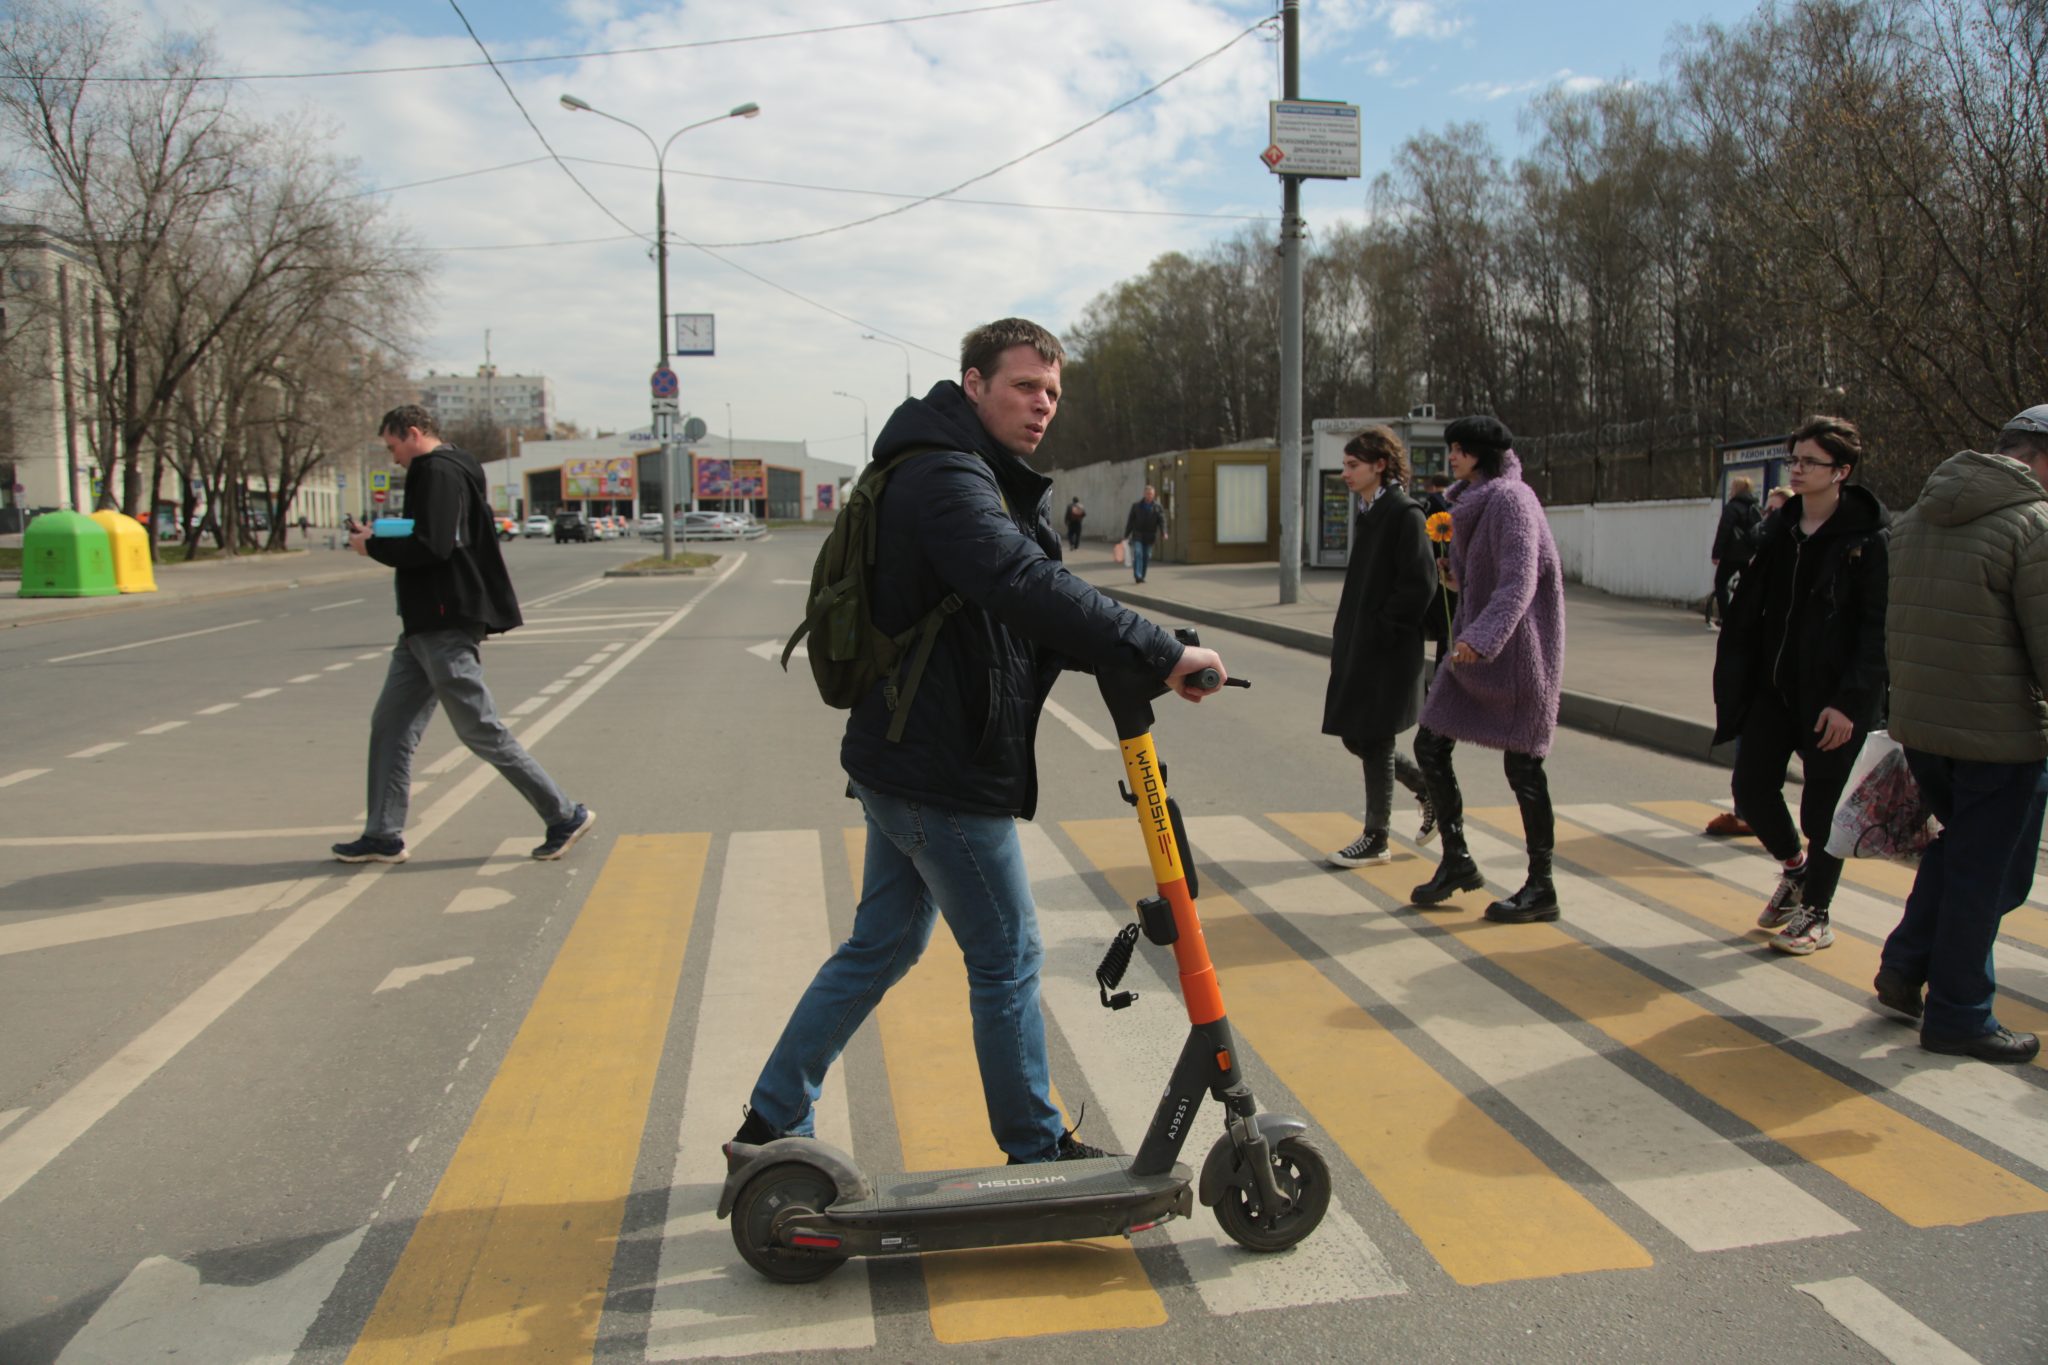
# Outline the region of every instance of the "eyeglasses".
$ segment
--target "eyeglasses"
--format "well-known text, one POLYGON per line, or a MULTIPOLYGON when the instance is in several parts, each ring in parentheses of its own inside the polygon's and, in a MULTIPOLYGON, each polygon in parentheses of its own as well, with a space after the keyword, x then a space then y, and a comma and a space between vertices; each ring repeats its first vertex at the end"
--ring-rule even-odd
POLYGON ((1839 467, 1837 463, 1804 457, 1792 457, 1786 461, 1787 467, 1794 470, 1823 469, 1830 469, 1839 467))

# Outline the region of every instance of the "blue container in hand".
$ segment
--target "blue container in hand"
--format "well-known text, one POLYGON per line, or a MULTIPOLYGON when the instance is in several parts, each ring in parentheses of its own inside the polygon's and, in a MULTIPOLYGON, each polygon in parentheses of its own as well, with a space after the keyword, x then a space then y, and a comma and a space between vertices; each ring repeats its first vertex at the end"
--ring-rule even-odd
POLYGON ((379 538, 403 538, 412 536, 414 531, 414 521, 410 518, 385 517, 375 519, 372 526, 372 535, 379 538))

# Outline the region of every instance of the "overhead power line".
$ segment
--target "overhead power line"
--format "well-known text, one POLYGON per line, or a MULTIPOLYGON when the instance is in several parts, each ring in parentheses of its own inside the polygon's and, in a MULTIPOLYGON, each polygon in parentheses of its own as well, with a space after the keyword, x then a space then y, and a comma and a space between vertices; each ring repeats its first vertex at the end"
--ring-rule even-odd
MULTIPOLYGON (((203 74, 181 78, 197 82, 277 81, 423 73, 515 65, 586 60, 594 58, 651 54, 807 37, 981 14, 1062 2, 1058 0, 1009 0, 1000 3, 940 12, 742 36, 582 52, 457 62, 299 72, 203 74)), ((153 83, 162 77, 78 75, 58 78, 63 80, 98 83, 153 83)))

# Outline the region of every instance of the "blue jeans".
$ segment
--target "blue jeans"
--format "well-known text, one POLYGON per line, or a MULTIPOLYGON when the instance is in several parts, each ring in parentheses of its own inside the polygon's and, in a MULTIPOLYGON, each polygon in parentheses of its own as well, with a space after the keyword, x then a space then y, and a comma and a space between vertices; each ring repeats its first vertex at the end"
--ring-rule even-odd
POLYGON ((1042 948, 1028 876, 1013 818, 955 811, 909 801, 854 784, 868 827, 862 890, 852 934, 821 967, 793 1011, 752 1092, 751 1109, 778 1132, 808 1136, 813 1132, 813 1108, 826 1072, 889 988, 914 966, 942 913, 966 960, 974 1041, 991 1130, 1001 1150, 1020 1161, 1051 1160, 1057 1153, 1063 1118, 1050 1099, 1049 1069, 1039 988, 1042 948))
POLYGON ((1146 577, 1152 545, 1147 542, 1133 538, 1129 541, 1130 561, 1135 581, 1143 581, 1146 577))
POLYGON ((1964 761, 1907 749, 1908 764, 1944 830, 1924 853, 1900 923, 1882 947, 1882 966, 1907 981, 1928 984, 1922 1026, 1922 1036, 1948 1041, 1984 1036, 2000 1027, 1991 1009, 1995 987, 1992 952, 2003 914, 2025 901, 2032 884, 2044 811, 2042 761, 2012 764, 1964 761))

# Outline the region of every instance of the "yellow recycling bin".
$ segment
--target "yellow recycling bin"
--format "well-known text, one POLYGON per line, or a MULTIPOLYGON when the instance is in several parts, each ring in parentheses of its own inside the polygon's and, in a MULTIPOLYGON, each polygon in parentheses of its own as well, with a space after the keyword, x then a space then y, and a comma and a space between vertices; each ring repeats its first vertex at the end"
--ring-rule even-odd
POLYGON ((124 594, 157 591, 154 581, 148 534, 138 521, 112 509, 102 509, 91 514, 91 519, 105 529, 110 543, 115 580, 119 591, 124 594))
POLYGON ((70 511, 55 511, 42 514, 29 523, 23 537, 21 597, 82 597, 116 595, 119 591, 114 575, 111 546, 106 529, 84 514, 70 511))

